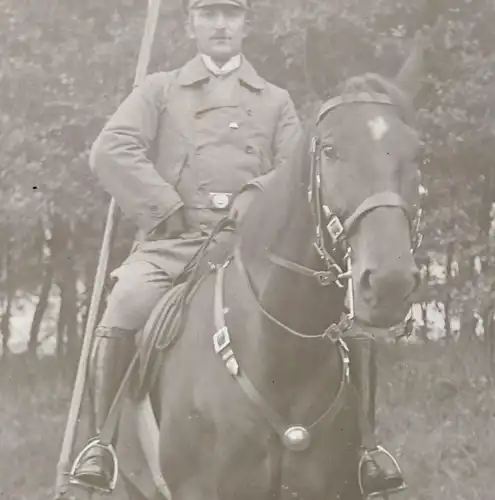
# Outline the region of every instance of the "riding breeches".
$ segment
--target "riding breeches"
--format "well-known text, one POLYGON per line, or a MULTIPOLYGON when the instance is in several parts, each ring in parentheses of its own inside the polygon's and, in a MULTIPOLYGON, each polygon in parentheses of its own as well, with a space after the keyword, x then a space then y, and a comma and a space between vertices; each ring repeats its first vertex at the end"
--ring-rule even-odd
POLYGON ((119 268, 114 271, 111 275, 116 281, 108 297, 105 311, 100 322, 101 326, 132 331, 142 329, 155 306, 172 285, 173 281, 182 271, 208 236, 196 233, 191 235, 186 235, 174 240, 148 241, 140 243, 119 268))

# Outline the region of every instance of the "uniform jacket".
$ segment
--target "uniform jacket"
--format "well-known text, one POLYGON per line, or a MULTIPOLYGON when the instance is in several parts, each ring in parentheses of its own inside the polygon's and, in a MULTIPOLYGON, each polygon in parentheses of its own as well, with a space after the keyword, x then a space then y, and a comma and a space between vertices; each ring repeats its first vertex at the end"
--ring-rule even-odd
POLYGON ((293 152, 300 134, 300 123, 288 92, 262 79, 246 59, 232 75, 228 91, 219 91, 208 82, 213 76, 205 67, 199 55, 180 69, 148 75, 143 84, 133 90, 106 124, 93 146, 90 155, 90 165, 107 191, 112 195, 124 214, 136 223, 142 232, 148 233, 179 208, 183 206, 187 231, 210 230, 228 209, 224 202, 231 199, 247 184, 252 183, 262 188, 274 169, 284 165, 293 152))

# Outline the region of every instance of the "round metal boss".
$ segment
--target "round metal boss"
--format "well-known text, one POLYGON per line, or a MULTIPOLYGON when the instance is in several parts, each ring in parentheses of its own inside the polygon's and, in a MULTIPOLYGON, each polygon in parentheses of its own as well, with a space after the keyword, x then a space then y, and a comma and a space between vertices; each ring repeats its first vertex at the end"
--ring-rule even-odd
POLYGON ((289 450, 294 451, 302 451, 307 449, 310 443, 310 435, 307 429, 301 426, 291 426, 285 431, 283 439, 283 443, 289 450))
POLYGON ((229 204, 229 199, 228 195, 220 193, 213 195, 212 201, 215 208, 220 209, 226 208, 229 204))

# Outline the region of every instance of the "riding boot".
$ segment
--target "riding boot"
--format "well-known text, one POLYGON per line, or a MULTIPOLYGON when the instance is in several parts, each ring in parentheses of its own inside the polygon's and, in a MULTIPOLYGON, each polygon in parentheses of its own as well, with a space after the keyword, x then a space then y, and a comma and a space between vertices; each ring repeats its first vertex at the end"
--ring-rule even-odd
MULTIPOLYGON (((109 413, 111 406, 135 351, 135 331, 99 326, 95 332, 95 341, 90 367, 90 378, 96 429, 99 434, 109 413)), ((99 436, 94 436, 88 443, 85 450, 79 460, 78 466, 71 477, 76 484, 103 491, 111 492, 113 488, 113 479, 116 474, 116 461, 112 454, 113 448, 99 444, 99 436)), ((115 435, 111 446, 115 446, 115 435)))
POLYGON ((382 497, 387 498, 389 494, 400 491, 407 487, 398 464, 389 452, 383 447, 377 444, 375 436, 375 403, 377 380, 376 356, 374 339, 360 339, 349 340, 351 367, 351 381, 356 389, 358 396, 358 401, 360 416, 360 424, 362 435, 362 444, 361 457, 358 471, 360 484, 364 498, 382 497))

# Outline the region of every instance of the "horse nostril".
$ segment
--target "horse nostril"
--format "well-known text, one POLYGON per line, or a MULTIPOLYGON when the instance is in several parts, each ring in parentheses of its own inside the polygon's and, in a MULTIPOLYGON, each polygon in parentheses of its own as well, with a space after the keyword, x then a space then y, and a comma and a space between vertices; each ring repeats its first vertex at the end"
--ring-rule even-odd
POLYGON ((360 282, 361 292, 368 294, 390 295, 392 297, 410 298, 417 290, 421 283, 421 276, 419 270, 415 268, 410 270, 404 269, 394 269, 382 272, 377 270, 369 269, 364 270, 361 275, 360 282))

